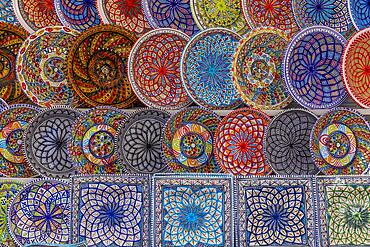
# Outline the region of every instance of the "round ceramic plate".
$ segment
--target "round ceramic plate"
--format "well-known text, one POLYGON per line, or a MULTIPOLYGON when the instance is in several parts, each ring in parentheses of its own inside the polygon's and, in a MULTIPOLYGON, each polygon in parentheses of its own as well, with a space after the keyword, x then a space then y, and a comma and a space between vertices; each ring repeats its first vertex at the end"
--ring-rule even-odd
POLYGON ((16 59, 19 51, 24 41, 27 37, 28 33, 21 28, 11 24, 0 22, 0 97, 6 101, 10 104, 20 103, 24 103, 28 99, 23 92, 19 83, 16 77, 16 59))
POLYGON ((346 37, 350 37, 356 30, 350 18, 348 7, 346 1, 326 0, 293 0, 291 2, 295 20, 299 27, 304 28, 317 25, 324 26, 332 28, 346 37))
POLYGON ((142 36, 136 43, 131 52, 128 63, 128 67, 129 79, 136 95, 146 106, 170 110, 182 108, 190 104, 191 100, 187 94, 181 80, 180 71, 181 61, 181 54, 190 38, 187 35, 177 30, 163 28, 151 31, 142 36))
POLYGON ((192 12, 193 17, 200 28, 203 29, 220 27, 228 29, 236 32, 242 35, 246 33, 249 27, 243 15, 241 5, 241 0, 230 0, 226 1, 222 0, 190 0, 190 4, 192 12))
POLYGON ((349 40, 343 53, 343 57, 341 67, 344 83, 346 88, 352 98, 361 106, 366 108, 370 108, 370 62, 369 58, 370 54, 370 46, 369 42, 370 36, 370 27, 357 33, 349 40))
POLYGON ((330 28, 319 26, 313 26, 305 29, 296 34, 287 47, 283 63, 283 74, 286 85, 290 93, 297 102, 304 107, 312 109, 320 109, 331 108, 337 106, 343 102, 347 95, 340 71, 340 62, 346 41, 342 35, 330 28))
POLYGON ((263 146, 263 140, 267 126, 270 120, 269 116, 262 112, 251 108, 242 108, 233 111, 223 118, 217 129, 214 139, 214 153, 218 163, 223 171, 227 173, 231 173, 235 175, 267 175, 271 173, 271 168, 266 164, 263 146))
POLYGON ((0 3, 0 22, 4 22, 14 24, 19 24, 16 18, 15 13, 13 7, 12 0, 2 0, 0 3))
POLYGON ((192 16, 190 7, 189 0, 176 1, 172 0, 142 0, 142 7, 144 11, 146 17, 150 24, 154 28, 171 28, 179 30, 185 33, 190 36, 198 32, 199 29, 192 16))
POLYGON ((32 33, 38 29, 50 26, 56 26, 61 24, 54 8, 53 1, 49 0, 13 0, 13 7, 16 16, 21 25, 29 32, 32 33))
POLYGON ((309 148, 310 136, 311 131, 317 119, 317 117, 311 112, 301 109, 290 109, 280 113, 272 119, 267 129, 264 141, 264 151, 267 162, 278 175, 316 175, 319 171, 312 158, 311 153, 309 148))
POLYGON ((359 175, 368 172, 370 160, 370 127, 367 121, 358 113, 355 110, 339 108, 330 111, 319 118, 314 127, 311 133, 310 147, 314 161, 321 171, 328 175, 359 175))
POLYGON ((81 174, 105 174, 123 173, 123 168, 118 160, 115 151, 114 138, 117 132, 118 127, 126 120, 128 119, 127 115, 121 109, 105 106, 103 107, 96 107, 86 112, 73 123, 71 130, 71 135, 68 147, 68 151, 73 162, 77 165, 81 174))
POLYGON ((162 159, 161 146, 162 130, 170 115, 163 111, 149 108, 137 111, 128 117, 128 120, 123 123, 116 135, 115 141, 117 154, 122 164, 129 173, 150 173, 167 172, 167 167, 162 159))
POLYGON ((83 31, 90 27, 97 25, 101 23, 100 17, 94 1, 90 0, 89 1, 83 0, 85 1, 77 0, 54 0, 54 4, 56 13, 60 20, 63 25, 69 27, 78 31, 83 31))
POLYGON ((259 28, 247 33, 241 41, 234 55, 232 73, 234 84, 241 97, 245 103, 254 107, 267 110, 272 109, 277 109, 282 108, 289 104, 292 100, 285 86, 281 73, 282 62, 285 49, 290 39, 280 30, 271 28, 259 28))
POLYGON ((232 65, 232 60, 235 49, 238 45, 241 38, 238 34, 226 29, 212 28, 201 32, 196 35, 190 40, 182 54, 181 63, 181 77, 184 85, 187 92, 196 103, 202 106, 212 109, 232 109, 242 104, 242 102, 233 84, 231 71, 232 65))
POLYGON ((351 19, 353 23, 358 30, 361 30, 370 27, 370 6, 369 1, 365 0, 348 0, 349 10, 351 19))
POLYGON ((22 188, 23 186, 23 182, 19 182, 14 180, 10 180, 2 178, 1 180, 0 189, 0 198, 1 202, 0 207, 1 212, 0 215, 0 222, 1 220, 0 229, 1 236, 0 238, 1 244, 0 246, 5 247, 12 247, 16 246, 14 242, 14 241, 10 235, 8 228, 8 217, 7 213, 10 205, 13 199, 22 188))
POLYGON ((98 10, 103 22, 109 24, 113 24, 121 26, 126 29, 130 31, 135 32, 137 36, 141 36, 145 33, 151 29, 151 27, 145 17, 144 13, 142 9, 142 4, 141 0, 97 0, 98 10))
POLYGON ((49 107, 53 105, 71 105, 73 98, 72 90, 67 79, 67 68, 66 64, 67 54, 70 48, 71 44, 79 34, 77 31, 61 26, 42 28, 30 36, 25 40, 19 52, 17 59, 17 76, 24 92, 34 103, 45 107, 49 107))
POLYGON ((168 120, 163 131, 162 150, 165 160, 173 172, 184 172, 207 173, 216 173, 220 172, 220 168, 217 164, 216 160, 213 154, 213 137, 220 120, 220 118, 215 114, 212 111, 197 107, 189 107, 178 112, 168 120))
POLYGON ((23 153, 23 133, 25 129, 34 116, 39 112, 39 109, 30 105, 13 105, 0 113, 0 173, 9 177, 30 177, 35 175, 31 168, 27 163, 23 153))
POLYGON ((81 34, 73 44, 71 49, 68 54, 68 76, 69 80, 72 84, 73 89, 76 93, 84 102, 93 106, 102 105, 110 105, 122 108, 129 106, 136 100, 136 98, 128 79, 127 72, 127 61, 132 47, 136 41, 136 37, 126 30, 119 26, 107 25, 98 25, 87 30, 81 34))
POLYGON ((42 179, 33 181, 23 187, 16 196, 9 207, 8 214, 8 219, 9 231, 12 237, 19 247, 31 243, 42 243, 65 244, 69 243, 70 215, 70 188, 67 183, 61 181, 50 179, 42 179))
POLYGON ((291 0, 277 0, 273 1, 259 0, 242 0, 241 4, 244 16, 248 23, 251 28, 264 27, 274 27, 292 34, 299 30, 295 21, 293 13, 291 6, 291 0))
POLYGON ((61 106, 47 109, 35 116, 35 117, 28 126, 24 133, 24 151, 27 161, 36 172, 43 176, 61 178, 68 178, 72 175, 76 174, 76 170, 67 152, 68 135, 73 123, 81 114, 78 110, 61 106))

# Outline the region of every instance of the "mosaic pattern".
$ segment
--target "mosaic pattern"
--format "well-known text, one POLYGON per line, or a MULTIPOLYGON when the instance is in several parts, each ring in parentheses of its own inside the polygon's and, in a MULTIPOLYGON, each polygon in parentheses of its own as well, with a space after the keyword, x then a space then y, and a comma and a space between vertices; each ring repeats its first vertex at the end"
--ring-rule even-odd
POLYGON ((55 0, 54 4, 57 15, 63 25, 69 27, 78 31, 83 31, 93 26, 98 25, 102 22, 101 21, 96 6, 95 1, 83 0, 55 0))
POLYGON ((369 71, 370 67, 370 62, 367 58, 370 54, 370 44, 367 42, 370 38, 370 29, 366 29, 357 33, 349 40, 343 53, 342 65, 341 66, 344 83, 346 88, 354 101, 361 106, 365 108, 370 108, 370 75, 369 71))
POLYGON ((184 88, 180 75, 181 55, 189 39, 187 35, 179 31, 172 29, 158 29, 147 33, 138 40, 132 50, 128 62, 128 67, 129 79, 136 95, 144 104, 150 107, 154 107, 169 110, 179 109, 189 105, 191 101, 184 88))
POLYGON ((107 246, 149 246, 149 209, 150 198, 149 189, 150 181, 148 176, 127 176, 121 175, 119 176, 99 176, 91 177, 87 176, 75 177, 72 178, 72 233, 74 242, 84 241, 89 246, 97 246, 102 247, 107 246))
POLYGON ((24 92, 34 103, 44 107, 49 107, 53 105, 68 105, 72 103, 73 95, 67 77, 67 68, 66 64, 67 54, 71 44, 80 33, 65 27, 59 26, 57 27, 49 27, 39 30, 32 35, 28 37, 21 47, 17 60, 17 76, 24 92))
POLYGON ((231 71, 232 67, 232 60, 235 49, 238 45, 241 37, 235 33, 227 29, 213 28, 202 32, 193 37, 187 45, 183 53, 181 60, 181 77, 186 90, 193 100, 200 105, 212 109, 232 109, 242 104, 242 102, 233 84, 231 71))
POLYGON ((122 108, 130 106, 136 99, 128 79, 127 72, 127 61, 132 47, 136 40, 136 37, 128 31, 119 26, 107 25, 100 25, 91 28, 81 34, 74 43, 72 48, 68 54, 68 78, 72 83, 73 89, 77 94, 85 103, 93 106, 102 105, 110 105, 122 108))
POLYGON ((294 19, 293 11, 291 5, 291 0, 242 0, 241 2, 243 13, 248 23, 251 28, 266 27, 274 27, 287 32, 287 33, 292 34, 298 31, 298 28, 294 19))
POLYGON ((143 0, 142 5, 146 17, 150 24, 154 28, 169 28, 176 29, 185 33, 190 36, 198 32, 199 29, 192 16, 190 5, 190 0, 143 0))
POLYGON ((49 1, 43 0, 13 0, 13 6, 17 19, 20 23, 28 32, 32 33, 38 29, 50 26, 56 26, 61 24, 56 13, 54 6, 53 1, 47 0, 49 1))
POLYGON ((115 141, 117 146, 116 149, 120 160, 127 171, 133 173, 154 173, 167 171, 167 167, 162 158, 161 146, 162 130, 166 122, 169 118, 170 114, 166 112, 154 109, 143 109, 132 114, 122 125, 116 135, 115 141))
POLYGON ((349 247, 362 246, 370 246, 370 177, 365 177, 357 176, 355 177, 343 177, 339 178, 327 177, 323 177, 319 178, 317 183, 318 207, 319 236, 319 242, 321 246, 345 246, 349 247))
POLYGON ((339 108, 328 112, 317 121, 311 133, 310 147, 315 162, 322 172, 328 175, 358 175, 367 172, 370 160, 370 127, 366 120, 354 110, 349 109, 339 108))
POLYGON ((0 173, 9 177, 30 177, 34 175, 23 154, 23 147, 24 143, 23 138, 23 134, 25 129, 34 116, 39 110, 33 106, 27 105, 13 105, 4 111, 0 112, 0 173))
POLYGON ((243 15, 241 5, 241 0, 231 0, 227 1, 223 0, 190 0, 190 4, 193 16, 197 24, 202 30, 205 29, 219 27, 225 28, 236 32, 242 35, 246 33, 249 28, 247 23, 243 15))
POLYGON ((34 169, 38 173, 43 176, 50 177, 67 178, 76 173, 76 170, 67 152, 67 145, 69 136, 68 132, 71 128, 73 123, 81 114, 79 111, 64 107, 55 107, 57 108, 47 109, 36 116, 29 125, 24 134, 25 140, 28 140, 24 144, 24 150, 25 156, 28 162, 34 169))
POLYGON ((86 112, 73 123, 71 130, 71 137, 70 142, 68 145, 68 151, 73 162, 79 167, 79 172, 83 174, 104 174, 121 173, 123 172, 123 168, 117 160, 117 156, 115 152, 114 137, 116 134, 118 128, 127 118, 126 113, 119 109, 111 107, 96 107, 86 112))
POLYGON ((270 120, 269 116, 260 111, 248 108, 242 108, 232 112, 222 119, 221 123, 218 125, 214 140, 214 155, 216 156, 217 162, 223 171, 229 173, 236 175, 266 175, 271 173, 271 168, 266 164, 263 146, 263 141, 267 126, 270 120))
POLYGON ((200 175, 195 178, 187 175, 171 175, 165 176, 154 176, 153 192, 154 203, 152 215, 152 222, 153 246, 162 246, 166 247, 175 246, 192 246, 196 247, 227 246, 233 246, 233 223, 232 180, 231 176, 223 175, 200 175))
POLYGON ((312 181, 308 178, 304 177, 295 178, 275 177, 273 179, 263 178, 239 178, 237 182, 237 199, 239 203, 238 208, 238 215, 236 224, 237 228, 237 246, 315 246, 315 226, 313 206, 314 206, 313 189, 312 181))
POLYGON ((113 24, 121 26, 130 31, 135 32, 139 37, 151 29, 151 27, 145 17, 144 13, 142 9, 142 4, 140 0, 123 0, 125 1, 117 0, 97 0, 98 10, 103 22, 109 24, 113 24))
POLYGON ((8 212, 9 230, 12 237, 19 247, 26 244, 38 242, 41 243, 47 243, 66 244, 69 242, 70 214, 70 188, 67 183, 61 181, 49 179, 41 179, 32 182, 23 187, 15 197, 10 206, 8 212))
POLYGON ((288 89, 295 101, 304 107, 312 109, 329 109, 339 105, 343 102, 347 95, 340 71, 340 64, 341 58, 346 42, 345 38, 331 28, 317 26, 313 27, 307 28, 297 34, 292 40, 287 48, 283 63, 284 64, 283 75, 288 89))
POLYGON ((284 107, 289 104, 292 100, 284 84, 281 71, 283 58, 285 49, 290 39, 282 32, 276 29, 268 28, 259 28, 247 33, 239 44, 234 56, 232 72, 232 77, 236 88, 244 102, 251 106, 262 109, 278 109, 284 107))
POLYGON ((22 182, 1 179, 0 182, 0 237, 0 245, 3 246, 14 246, 15 244, 10 235, 8 228, 8 216, 7 214, 9 206, 11 202, 15 196, 22 187, 22 182))
POLYGON ((350 16, 353 23, 358 30, 361 30, 370 27, 370 9, 369 2, 365 0, 350 0, 348 1, 350 12, 350 16))
POLYGON ((291 109, 283 112, 273 118, 269 125, 265 135, 264 144, 266 160, 267 162, 277 174, 284 175, 314 175, 320 171, 313 161, 309 147, 311 130, 312 130, 317 118, 313 113, 300 109, 291 109))
POLYGON ((353 25, 350 16, 348 8, 346 1, 324 0, 292 0, 292 8, 294 13, 294 17, 298 25, 302 28, 318 25, 332 28, 347 38, 351 36, 356 30, 353 25))
POLYGON ((16 18, 15 13, 13 7, 12 0, 2 0, 0 3, 0 22, 4 22, 14 24, 19 24, 16 18))
POLYGON ((27 98, 24 94, 18 81, 16 77, 16 59, 18 52, 21 48, 22 44, 27 37, 28 33, 21 28, 11 24, 0 22, 0 97, 4 100, 10 104, 20 103, 24 103, 27 98))
POLYGON ((0 98, 0 112, 5 110, 5 109, 9 108, 9 106, 4 100, 0 98))
POLYGON ((209 173, 215 173, 220 172, 220 168, 217 164, 216 160, 213 154, 213 139, 217 126, 220 122, 220 118, 215 114, 212 111, 196 107, 189 107, 189 108, 179 111, 168 120, 163 131, 162 150, 165 161, 173 172, 186 172, 209 173))
POLYGON ((33 244, 28 244, 23 247, 86 247, 88 246, 84 243, 72 244, 48 244, 37 243, 33 244))

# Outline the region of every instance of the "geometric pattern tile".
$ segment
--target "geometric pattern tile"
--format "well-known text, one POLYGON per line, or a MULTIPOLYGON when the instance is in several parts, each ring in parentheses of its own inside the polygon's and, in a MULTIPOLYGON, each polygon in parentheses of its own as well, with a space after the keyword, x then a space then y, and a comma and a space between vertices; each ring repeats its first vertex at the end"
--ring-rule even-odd
POLYGON ((233 237, 233 201, 232 199, 233 179, 230 175, 203 174, 203 175, 176 174, 168 175, 160 174, 162 175, 154 175, 153 181, 152 202, 152 246, 161 246, 165 247, 180 246, 207 247, 234 246, 233 237))
POLYGON ((237 210, 236 225, 237 246, 315 246, 315 233, 313 181, 310 177, 297 177, 293 178, 285 177, 256 177, 252 178, 248 177, 240 177, 237 181, 236 206, 237 210))
POLYGON ((150 181, 148 176, 140 175, 101 175, 99 176, 82 176, 72 177, 72 228, 71 233, 73 242, 86 242, 88 246, 102 247, 125 246, 149 246, 149 225, 150 181))
POLYGON ((319 177, 317 180, 317 190, 319 233, 319 242, 321 246, 344 246, 348 247, 361 246, 370 246, 370 177, 360 176, 344 176, 342 177, 319 177))

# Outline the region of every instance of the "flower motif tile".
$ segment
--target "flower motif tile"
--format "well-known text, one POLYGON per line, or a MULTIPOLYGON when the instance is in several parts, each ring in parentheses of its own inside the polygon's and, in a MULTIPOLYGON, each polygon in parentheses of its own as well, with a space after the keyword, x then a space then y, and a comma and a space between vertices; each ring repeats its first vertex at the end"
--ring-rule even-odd
POLYGON ((160 246, 167 247, 180 246, 205 247, 234 246, 233 239, 233 229, 232 177, 228 175, 171 175, 155 175, 153 179, 153 186, 152 237, 152 246, 160 246))
POLYGON ((239 177, 237 183, 237 214, 236 218, 237 246, 315 246, 315 228, 313 206, 313 181, 308 177, 297 177, 293 178, 285 177, 267 177, 261 178, 239 177))
POLYGON ((86 242, 88 246, 102 247, 125 246, 149 246, 149 236, 148 232, 149 222, 149 177, 145 176, 128 176, 103 175, 99 176, 84 176, 72 178, 72 237, 74 242, 86 242))
POLYGON ((350 177, 333 178, 335 177, 322 177, 318 178, 317 183, 319 235, 320 246, 344 246, 348 247, 361 246, 370 246, 370 177, 355 176, 350 177))

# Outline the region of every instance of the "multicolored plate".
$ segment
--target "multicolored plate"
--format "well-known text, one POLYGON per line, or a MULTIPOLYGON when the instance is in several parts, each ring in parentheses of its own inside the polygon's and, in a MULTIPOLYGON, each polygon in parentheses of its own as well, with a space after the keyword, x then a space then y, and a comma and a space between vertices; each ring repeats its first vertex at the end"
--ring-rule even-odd
POLYGON ((121 124, 128 119, 127 114, 121 110, 113 107, 101 106, 92 109, 86 112, 73 123, 71 130, 71 137, 68 146, 68 151, 72 160, 79 169, 79 172, 83 174, 104 174, 123 173, 123 167, 117 159, 117 155, 115 151, 114 138, 120 125, 121 124))
POLYGON ((79 111, 71 108, 58 106, 50 109, 46 109, 35 116, 24 132, 24 154, 28 162, 35 171, 39 174, 46 177, 68 178, 72 175, 76 174, 76 170, 67 152, 68 135, 73 123, 81 114, 79 111))
POLYGON ((350 16, 353 23, 358 30, 361 30, 370 27, 370 5, 368 0, 348 0, 349 10, 350 16))
POLYGON ((70 187, 66 182, 50 179, 39 179, 26 184, 17 194, 9 207, 8 216, 9 231, 14 241, 20 246, 31 243, 44 243, 69 244, 70 222, 70 187))
POLYGON ((127 62, 131 49, 136 41, 136 37, 128 31, 119 26, 107 25, 94 26, 82 33, 73 44, 71 49, 68 54, 68 78, 72 85, 73 89, 76 93, 84 102, 93 106, 102 105, 110 105, 122 108, 129 106, 137 99, 130 85, 127 73, 127 62))
POLYGON ((137 111, 130 115, 127 120, 120 127, 115 137, 116 149, 119 159, 127 171, 131 173, 152 173, 165 172, 167 171, 167 167, 162 158, 161 146, 162 130, 170 115, 169 113, 160 110, 147 108, 137 111))
POLYGON ((0 22, 4 22, 18 25, 19 24, 15 15, 15 13, 13 7, 12 0, 2 0, 0 3, 0 22))
POLYGON ((370 127, 367 121, 359 113, 352 109, 337 108, 330 111, 319 118, 314 127, 311 133, 310 147, 314 161, 321 171, 328 175, 359 175, 367 172, 369 168, 370 158, 370 127))
POLYGON ((0 246, 7 247, 11 247, 16 246, 13 240, 10 235, 8 227, 8 217, 7 213, 11 202, 13 199, 21 189, 23 186, 24 181, 15 180, 11 179, 7 179, 1 178, 0 181, 0 202, 1 200, 0 209, 0 246))
POLYGON ((61 24, 59 20, 56 12, 54 8, 53 0, 13 0, 13 7, 17 19, 20 23, 28 32, 32 33, 38 29, 50 26, 56 26, 61 24))
POLYGON ((344 37, 349 38, 356 30, 350 18, 349 10, 346 1, 328 0, 292 0, 291 4, 293 9, 294 17, 297 23, 301 28, 305 28, 310 26, 314 26, 318 25, 332 28, 343 35, 344 37))
POLYGON ((199 105, 212 109, 231 109, 235 108, 243 103, 238 94, 234 86, 231 73, 233 56, 235 49, 238 45, 241 38, 238 34, 227 29, 219 28, 211 28, 197 34, 190 40, 182 54, 181 63, 181 77, 186 90, 189 96, 199 105))
POLYGON ((0 113, 0 173, 9 177, 30 177, 35 175, 35 174, 27 163, 23 153, 23 147, 24 143, 23 136, 23 132, 33 118, 39 111, 39 109, 30 105, 13 105, 0 113))
POLYGON ((264 27, 274 27, 291 34, 295 33, 299 30, 297 25, 295 21, 291 5, 291 0, 241 0, 241 4, 244 16, 248 23, 251 28, 264 27))
POLYGON ((348 42, 343 53, 341 68, 343 78, 345 86, 348 92, 355 102, 361 106, 366 108, 370 108, 370 62, 369 58, 370 54, 370 45, 369 41, 370 37, 370 27, 355 34, 348 42))
POLYGON ((41 29, 28 37, 24 42, 19 52, 17 59, 17 76, 24 92, 34 103, 44 107, 49 107, 53 105, 71 105, 74 97, 67 78, 67 68, 66 64, 67 54, 71 46, 71 42, 73 42, 79 34, 77 31, 63 26, 55 26, 41 29))
POLYGON ((103 22, 109 24, 113 24, 121 26, 126 29, 130 31, 135 32, 137 36, 141 36, 145 33, 151 29, 151 27, 145 17, 144 13, 142 9, 142 4, 141 0, 97 0, 98 11, 100 15, 103 22))
POLYGON ((189 40, 189 36, 184 33, 174 29, 161 28, 148 32, 139 39, 133 47, 128 60, 128 76, 135 93, 140 100, 146 105, 150 107, 156 107, 161 109, 172 110, 182 108, 191 104, 191 99, 187 94, 182 82, 180 74, 181 60, 181 56, 184 49, 189 40))
POLYGON ((290 93, 297 102, 304 107, 312 109, 320 109, 331 108, 340 105, 345 99, 347 95, 340 71, 340 62, 346 41, 343 36, 331 28, 320 26, 313 26, 305 29, 296 34, 287 47, 283 63, 283 74, 286 85, 290 93))
POLYGON ((63 25, 69 27, 78 31, 83 31, 93 26, 98 25, 101 23, 100 17, 94 0, 54 0, 54 4, 57 16, 63 25))
POLYGON ((214 139, 214 154, 218 163, 223 171, 229 173, 236 175, 267 175, 271 173, 271 168, 266 164, 263 146, 263 141, 267 126, 270 120, 269 116, 262 112, 251 108, 242 108, 233 111, 223 118, 220 124, 218 125, 214 139))
POLYGON ((193 18, 190 7, 190 0, 142 0, 142 7, 144 11, 146 17, 150 24, 154 28, 171 28, 179 30, 191 36, 199 31, 199 29, 193 18))
POLYGON ((292 100, 284 84, 281 71, 283 58, 285 49, 290 39, 280 30, 272 28, 258 28, 247 33, 241 41, 234 55, 232 73, 234 84, 241 97, 245 103, 254 107, 266 110, 282 108, 289 104, 292 100))
POLYGON ((311 131, 317 119, 317 117, 311 112, 301 109, 290 109, 282 112, 273 118, 268 127, 266 133, 264 140, 264 151, 267 164, 270 165, 275 172, 280 175, 316 175, 319 171, 312 158, 309 146, 311 131))
POLYGON ((241 5, 241 0, 227 0, 229 1, 221 0, 190 0, 191 11, 194 19, 197 24, 201 29, 216 28, 225 28, 236 32, 241 35, 244 35, 248 31, 249 27, 243 15, 241 5))
POLYGON ((220 120, 220 118, 215 114, 212 111, 197 107, 189 107, 178 112, 168 120, 163 131, 162 150, 165 161, 173 172, 185 172, 208 173, 216 173, 220 172, 220 168, 217 164, 216 160, 213 154, 213 137, 220 120))
POLYGON ((19 83, 16 77, 16 59, 23 42, 27 38, 28 34, 25 30, 12 24, 0 22, 0 97, 6 101, 10 104, 21 103, 26 103, 27 97, 23 92, 19 83))

